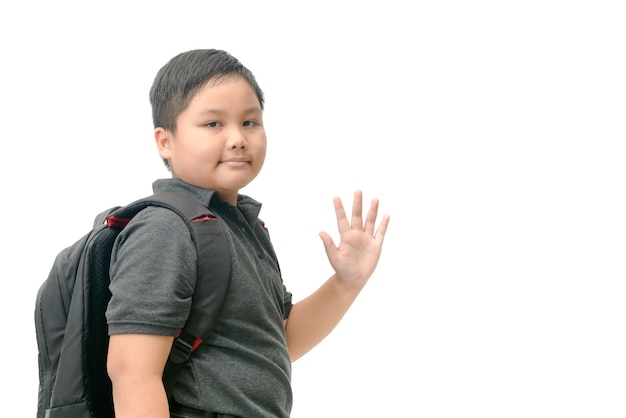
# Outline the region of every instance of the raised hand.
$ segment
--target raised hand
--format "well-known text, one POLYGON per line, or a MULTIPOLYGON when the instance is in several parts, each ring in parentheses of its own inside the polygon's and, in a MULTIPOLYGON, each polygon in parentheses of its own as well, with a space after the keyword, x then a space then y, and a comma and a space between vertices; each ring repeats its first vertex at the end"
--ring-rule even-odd
POLYGON ((354 199, 352 209, 352 219, 348 221, 341 199, 337 197, 333 199, 341 242, 336 246, 330 235, 324 231, 320 232, 320 236, 323 241, 328 259, 338 278, 347 284, 364 285, 375 270, 379 260, 386 231, 390 219, 389 215, 384 215, 377 229, 376 224, 379 203, 378 199, 373 199, 364 223, 363 216, 362 191, 358 190, 354 194, 354 199))

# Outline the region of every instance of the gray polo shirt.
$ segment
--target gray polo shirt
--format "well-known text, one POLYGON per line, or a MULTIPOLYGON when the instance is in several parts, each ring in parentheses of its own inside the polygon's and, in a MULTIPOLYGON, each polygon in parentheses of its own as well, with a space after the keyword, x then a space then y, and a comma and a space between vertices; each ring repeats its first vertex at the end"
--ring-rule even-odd
MULTIPOLYGON (((224 202, 213 191, 192 186, 177 179, 162 179, 153 184, 154 192, 175 191, 191 195, 212 209, 224 225, 231 252, 232 270, 231 282, 222 312, 210 337, 194 352, 189 361, 181 366, 168 365, 165 373, 178 373, 178 381, 171 393, 178 402, 203 410, 245 417, 288 417, 292 406, 291 378, 291 364, 287 349, 283 320, 288 316, 291 305, 291 295, 284 286, 267 231, 258 217, 262 205, 249 197, 240 194, 236 207, 224 202)), ((177 215, 166 209, 150 207, 140 212, 119 235, 114 247, 111 264, 111 298, 107 311, 109 334, 141 333, 176 336, 184 324, 189 312, 196 276, 196 252, 187 227, 177 215)))

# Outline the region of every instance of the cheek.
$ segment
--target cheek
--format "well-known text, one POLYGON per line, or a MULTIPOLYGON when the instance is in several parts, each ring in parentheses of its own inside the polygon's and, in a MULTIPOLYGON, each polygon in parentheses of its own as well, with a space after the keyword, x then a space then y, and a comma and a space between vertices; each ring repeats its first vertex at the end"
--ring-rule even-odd
POLYGON ((264 154, 266 153, 267 145, 267 141, 266 136, 264 133, 263 135, 259 137, 259 139, 254 143, 257 145, 259 152, 264 154))
POLYGON ((221 155, 221 151, 207 141, 202 142, 197 142, 192 145, 188 143, 183 155, 179 155, 179 167, 189 173, 202 173, 213 168, 217 163, 221 155))
POLYGON ((221 156, 223 149, 222 144, 217 141, 209 140, 203 138, 199 140, 194 142, 194 146, 188 150, 191 158, 195 159, 208 160, 218 160, 221 156))
POLYGON ((257 161, 258 159, 260 165, 262 165, 265 159, 267 150, 267 146, 266 142, 263 142, 258 144, 257 155, 257 161))

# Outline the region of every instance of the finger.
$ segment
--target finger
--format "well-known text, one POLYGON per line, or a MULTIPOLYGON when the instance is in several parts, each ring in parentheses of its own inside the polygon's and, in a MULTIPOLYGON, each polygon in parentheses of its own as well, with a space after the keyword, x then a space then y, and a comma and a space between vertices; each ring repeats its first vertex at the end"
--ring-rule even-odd
POLYGON ((334 262, 337 258, 337 247, 335 243, 329 234, 324 231, 320 232, 320 237, 324 245, 324 252, 326 252, 326 258, 327 256, 331 266, 333 266, 334 262))
POLYGON ((372 199, 371 203, 370 208, 367 215, 364 230, 368 235, 374 235, 375 224, 378 212, 379 200, 377 199, 372 199))
POLYGON ((355 190, 354 197, 352 209, 352 214, 351 225, 353 229, 363 229, 362 212, 362 192, 359 190, 355 190))
POLYGON ((331 260, 332 260, 336 253, 337 249, 335 244, 333 240, 329 234, 323 231, 319 233, 320 238, 322 239, 326 254, 330 261, 331 260))
POLYGON ((346 232, 346 231, 350 230, 350 226, 341 200, 338 196, 333 199, 336 216, 338 229, 340 233, 346 232))
POLYGON ((384 215, 382 220, 380 224, 375 233, 374 237, 377 243, 381 246, 382 246, 384 239, 388 226, 390 220, 390 216, 388 215, 384 215))

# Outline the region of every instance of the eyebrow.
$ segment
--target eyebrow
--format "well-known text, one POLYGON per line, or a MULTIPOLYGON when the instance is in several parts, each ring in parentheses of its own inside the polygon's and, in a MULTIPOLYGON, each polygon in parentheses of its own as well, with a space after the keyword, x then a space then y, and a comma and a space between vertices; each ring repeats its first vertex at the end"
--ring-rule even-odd
MULTIPOLYGON (((217 109, 212 109, 208 108, 210 109, 205 109, 199 112, 199 115, 204 116, 204 115, 215 114, 220 115, 225 113, 225 111, 217 109)), ((243 110, 243 114, 260 113, 262 113, 262 110, 257 106, 253 107, 243 110)))

